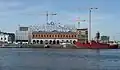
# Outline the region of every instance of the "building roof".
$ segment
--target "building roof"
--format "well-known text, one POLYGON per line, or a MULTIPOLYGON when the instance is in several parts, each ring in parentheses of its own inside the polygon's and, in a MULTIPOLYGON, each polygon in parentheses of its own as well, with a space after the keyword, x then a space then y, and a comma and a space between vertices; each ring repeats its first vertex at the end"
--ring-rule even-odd
POLYGON ((76 29, 79 30, 88 30, 88 28, 84 28, 82 29, 76 29))
POLYGON ((9 34, 4 32, 0 32, 0 34, 2 34, 9 35, 9 34))
POLYGON ((76 34, 76 32, 44 32, 40 31, 42 32, 33 32, 33 34, 76 34))
POLYGON ((10 35, 14 35, 14 33, 12 33, 0 32, 0 34, 10 35))

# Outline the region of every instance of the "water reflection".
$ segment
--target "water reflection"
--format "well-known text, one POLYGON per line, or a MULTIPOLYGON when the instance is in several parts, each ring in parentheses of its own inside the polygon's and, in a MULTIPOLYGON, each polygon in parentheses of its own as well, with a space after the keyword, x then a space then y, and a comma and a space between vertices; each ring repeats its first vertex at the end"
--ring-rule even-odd
POLYGON ((20 48, 16 49, 2 49, 1 47, 0 52, 0 70, 91 70, 107 70, 111 69, 116 70, 120 69, 119 64, 120 66, 120 51, 116 52, 116 50, 103 50, 95 49, 97 50, 81 49, 77 50, 73 49, 24 49, 20 48))

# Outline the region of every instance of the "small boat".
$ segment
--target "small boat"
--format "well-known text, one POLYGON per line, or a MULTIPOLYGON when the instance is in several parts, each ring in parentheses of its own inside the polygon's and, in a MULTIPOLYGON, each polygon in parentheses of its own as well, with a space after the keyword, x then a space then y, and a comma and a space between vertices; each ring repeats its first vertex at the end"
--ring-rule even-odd
POLYGON ((67 44, 68 45, 71 45, 71 43, 66 43, 64 42, 59 44, 64 48, 68 48, 67 44))
POLYGON ((50 46, 46 44, 45 43, 44 48, 50 48, 50 46))

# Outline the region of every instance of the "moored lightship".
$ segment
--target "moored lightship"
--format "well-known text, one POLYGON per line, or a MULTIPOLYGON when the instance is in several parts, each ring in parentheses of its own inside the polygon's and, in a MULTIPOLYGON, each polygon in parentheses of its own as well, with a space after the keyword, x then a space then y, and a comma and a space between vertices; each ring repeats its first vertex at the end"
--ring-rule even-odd
POLYGON ((91 23, 92 19, 91 21, 92 16, 91 18, 92 14, 92 10, 99 9, 97 8, 89 8, 89 28, 88 26, 89 30, 88 33, 89 31, 89 38, 88 39, 90 40, 85 41, 87 42, 82 43, 78 40, 79 41, 75 43, 76 47, 79 48, 96 48, 97 49, 108 48, 106 49, 111 48, 118 48, 118 44, 115 43, 111 45, 112 44, 109 44, 105 43, 105 44, 100 42, 99 40, 100 34, 98 32, 96 37, 97 39, 97 41, 93 40, 91 40, 91 23), (88 43, 88 41, 89 41, 89 42, 88 43))
POLYGON ((90 42, 83 43, 77 42, 75 44, 77 49, 78 48, 84 48, 97 49, 117 49, 118 48, 118 44, 111 44, 113 45, 109 44, 106 44, 98 42, 92 41, 90 42))
POLYGON ((97 49, 114 49, 118 48, 118 44, 114 42, 113 43, 109 43, 108 41, 108 43, 104 43, 99 41, 100 34, 99 31, 96 35, 96 39, 98 40, 95 40, 97 41, 93 40, 89 42, 88 41, 84 42, 77 41, 75 44, 76 46, 76 48, 84 48, 97 49))

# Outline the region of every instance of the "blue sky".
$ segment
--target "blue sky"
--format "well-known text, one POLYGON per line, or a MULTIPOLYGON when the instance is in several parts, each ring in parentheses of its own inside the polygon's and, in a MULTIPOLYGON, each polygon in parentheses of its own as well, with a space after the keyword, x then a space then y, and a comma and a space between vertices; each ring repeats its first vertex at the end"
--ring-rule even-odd
POLYGON ((82 23, 81 24, 81 28, 85 28, 88 26, 88 8, 92 7, 96 7, 100 9, 96 10, 93 10, 92 15, 92 36, 94 36, 97 31, 100 31, 102 35, 108 35, 112 37, 113 39, 113 36, 117 36, 114 38, 119 39, 120 39, 120 33, 119 29, 120 23, 120 10, 119 6, 120 4, 120 0, 0 0, 0 30, 8 32, 15 32, 16 29, 19 24, 25 26, 37 24, 45 24, 46 20, 44 15, 40 15, 43 14, 47 11, 48 11, 51 13, 57 13, 57 15, 52 17, 49 17, 51 21, 52 20, 57 21, 61 23, 62 24, 76 24, 77 26, 77 22, 74 20, 78 17, 81 17, 79 18, 83 19, 87 20, 86 22, 82 23))

